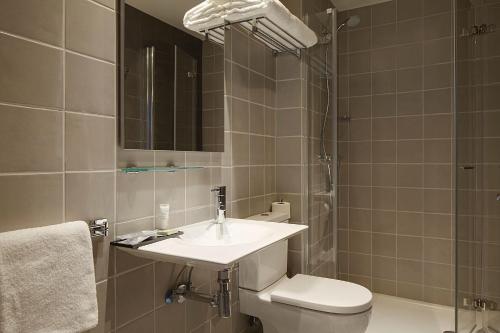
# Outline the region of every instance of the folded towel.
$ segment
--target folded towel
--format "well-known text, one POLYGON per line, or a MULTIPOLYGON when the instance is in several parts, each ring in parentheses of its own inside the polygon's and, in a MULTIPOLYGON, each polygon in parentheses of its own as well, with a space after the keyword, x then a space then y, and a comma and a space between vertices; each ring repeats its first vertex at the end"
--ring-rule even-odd
MULTIPOLYGON (((184 17, 184 26, 189 29, 198 32, 202 32, 209 29, 223 25, 225 21, 236 22, 264 17, 270 20, 276 25, 293 36, 297 40, 301 42, 306 47, 310 47, 316 44, 318 40, 316 34, 298 18, 291 13, 280 1, 276 0, 205 0, 200 4, 187 11, 184 17)), ((264 27, 263 29, 274 38, 278 37, 264 27)), ((278 35, 279 40, 283 41, 278 35)))
POLYGON ((78 221, 43 227, 0 233, 0 333, 46 333, 81 332, 96 327, 98 318, 92 247, 88 225, 84 222, 78 221))

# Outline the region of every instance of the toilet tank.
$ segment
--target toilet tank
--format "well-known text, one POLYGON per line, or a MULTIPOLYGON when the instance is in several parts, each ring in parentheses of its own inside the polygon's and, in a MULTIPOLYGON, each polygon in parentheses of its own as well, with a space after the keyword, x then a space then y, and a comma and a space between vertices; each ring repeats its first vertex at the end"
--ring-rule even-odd
MULTIPOLYGON (((277 281, 287 273, 287 263, 288 241, 282 240, 256 252, 244 258, 239 264, 239 287, 242 288, 255 291, 261 291, 277 281)), ((275 213, 271 212, 257 215, 247 218, 251 220, 256 220, 274 222, 288 223, 288 218, 281 213, 275 213)))

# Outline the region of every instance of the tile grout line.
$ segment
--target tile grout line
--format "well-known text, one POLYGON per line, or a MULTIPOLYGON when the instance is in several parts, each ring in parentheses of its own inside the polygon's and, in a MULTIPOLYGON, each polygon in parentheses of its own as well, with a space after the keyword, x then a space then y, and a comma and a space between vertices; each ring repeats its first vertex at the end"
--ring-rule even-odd
POLYGON ((62 179, 62 210, 63 222, 66 222, 66 156, 66 59, 65 55, 66 43, 66 0, 63 0, 62 3, 62 106, 63 110, 62 117, 62 167, 63 174, 62 179))

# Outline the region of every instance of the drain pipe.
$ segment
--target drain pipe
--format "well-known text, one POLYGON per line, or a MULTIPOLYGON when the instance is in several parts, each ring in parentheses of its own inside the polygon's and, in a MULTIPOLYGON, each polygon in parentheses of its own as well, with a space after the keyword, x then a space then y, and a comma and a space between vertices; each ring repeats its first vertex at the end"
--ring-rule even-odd
POLYGON ((182 303, 187 299, 206 303, 211 307, 218 307, 218 313, 221 318, 231 318, 231 269, 226 269, 224 270, 218 271, 218 279, 219 289, 217 294, 213 295, 197 292, 193 286, 189 275, 188 281, 177 284, 175 288, 167 290, 165 297, 165 304, 182 303))
POLYGON ((221 318, 229 318, 231 315, 231 279, 230 281, 231 271, 228 269, 224 269, 226 270, 219 271, 218 274, 219 291, 218 294, 218 313, 221 318))

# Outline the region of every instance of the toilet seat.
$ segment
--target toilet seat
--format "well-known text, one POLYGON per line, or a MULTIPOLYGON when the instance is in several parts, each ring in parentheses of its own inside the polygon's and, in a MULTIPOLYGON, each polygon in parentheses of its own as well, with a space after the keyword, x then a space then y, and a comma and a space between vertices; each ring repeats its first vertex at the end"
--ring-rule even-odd
POLYGON ((354 314, 364 312, 371 308, 372 298, 372 294, 367 288, 353 283, 337 280, 299 274, 292 277, 294 278, 281 280, 272 291, 270 294, 271 301, 307 309, 325 312, 335 314, 354 314))

